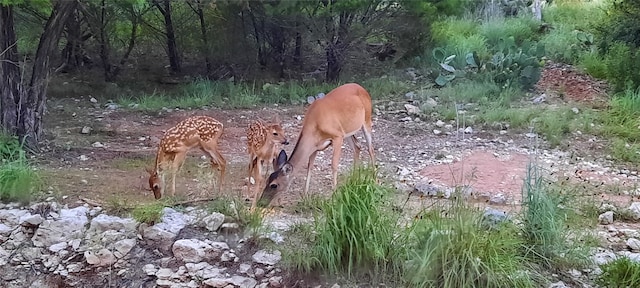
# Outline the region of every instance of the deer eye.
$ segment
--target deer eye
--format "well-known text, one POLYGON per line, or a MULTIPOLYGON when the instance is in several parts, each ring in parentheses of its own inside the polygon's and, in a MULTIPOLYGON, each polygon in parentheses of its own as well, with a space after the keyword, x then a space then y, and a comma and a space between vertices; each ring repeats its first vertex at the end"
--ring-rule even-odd
POLYGON ((279 134, 277 132, 273 132, 273 135, 276 136, 279 134))
POLYGON ((271 189, 275 189, 279 186, 276 184, 271 184, 270 187, 271 189))

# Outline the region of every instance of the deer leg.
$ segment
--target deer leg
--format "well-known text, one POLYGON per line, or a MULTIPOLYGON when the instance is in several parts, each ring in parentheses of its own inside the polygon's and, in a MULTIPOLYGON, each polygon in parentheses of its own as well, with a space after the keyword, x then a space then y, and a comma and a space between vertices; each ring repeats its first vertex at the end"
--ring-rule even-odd
POLYGON ((254 211, 257 205, 257 200, 261 198, 262 191, 261 187, 265 187, 263 185, 264 179, 262 175, 263 161, 262 159, 256 158, 256 166, 254 170, 256 172, 252 174, 254 174, 255 184, 253 196, 254 196, 251 207, 251 211, 254 211))
POLYGON ((176 184, 176 176, 182 165, 184 161, 186 156, 186 152, 176 152, 174 156, 172 163, 172 167, 171 172, 172 170, 172 189, 171 196, 173 197, 175 196, 176 184))
POLYGON ((358 165, 359 162, 360 152, 362 149, 361 145, 360 145, 358 140, 355 135, 352 135, 350 138, 353 146, 354 152, 354 161, 353 163, 354 167, 358 165))
POLYGON ((333 178, 332 186, 332 190, 335 190, 337 183, 338 167, 340 159, 342 146, 343 142, 343 137, 335 137, 332 141, 333 152, 332 163, 332 180, 333 178))
POLYGON ((224 175, 226 171, 226 161, 221 154, 217 151, 217 147, 212 144, 208 144, 210 145, 205 145, 203 146, 203 150, 209 155, 212 166, 216 166, 220 173, 218 189, 218 192, 220 192, 224 182, 224 175))
POLYGON ((308 164, 307 169, 306 181, 303 193, 304 196, 308 195, 309 186, 310 186, 311 175, 311 171, 313 168, 313 164, 316 157, 318 151, 315 151, 310 155, 308 164))
POLYGON ((375 157, 373 145, 372 140, 372 129, 370 125, 368 126, 364 125, 362 129, 363 133, 364 133, 368 148, 368 153, 370 157, 370 162, 373 169, 375 169, 375 157))

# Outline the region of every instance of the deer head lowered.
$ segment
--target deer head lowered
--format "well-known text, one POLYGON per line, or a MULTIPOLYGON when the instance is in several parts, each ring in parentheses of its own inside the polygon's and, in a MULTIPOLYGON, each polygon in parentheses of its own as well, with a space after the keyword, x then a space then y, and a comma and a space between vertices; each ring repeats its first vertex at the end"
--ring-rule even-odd
POLYGON ((361 85, 350 83, 335 88, 324 97, 315 101, 309 106, 303 121, 303 126, 294 149, 289 158, 284 150, 280 151, 274 163, 276 171, 271 174, 267 180, 259 202, 261 206, 269 203, 277 194, 288 190, 295 172, 302 168, 307 168, 306 182, 304 188, 304 195, 308 193, 310 182, 310 175, 317 152, 325 150, 329 146, 333 146, 332 165, 332 190, 337 186, 337 175, 342 146, 345 138, 350 139, 354 149, 354 166, 358 164, 359 155, 362 148, 354 134, 361 130, 364 134, 370 158, 370 165, 375 166, 375 159, 372 141, 372 102, 369 94, 361 85))
POLYGON ((217 147, 218 141, 223 131, 223 124, 211 117, 205 116, 193 116, 183 120, 165 132, 157 150, 155 165, 154 169, 147 168, 149 175, 149 187, 153 192, 156 199, 160 199, 163 195, 165 188, 165 175, 167 171, 171 172, 172 181, 171 192, 171 196, 175 196, 175 181, 176 175, 183 163, 187 152, 193 148, 198 147, 209 157, 212 167, 220 171, 218 190, 220 190, 224 182, 224 176, 226 168, 226 161, 219 152, 217 147))

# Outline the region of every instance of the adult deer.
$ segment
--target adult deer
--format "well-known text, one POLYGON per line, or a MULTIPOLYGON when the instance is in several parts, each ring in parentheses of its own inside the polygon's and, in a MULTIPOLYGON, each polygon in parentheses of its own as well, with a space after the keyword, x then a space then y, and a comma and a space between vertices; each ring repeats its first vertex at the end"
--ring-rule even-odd
POLYGON ((294 149, 288 159, 285 150, 280 151, 275 163, 278 169, 269 176, 259 202, 263 204, 269 204, 276 194, 287 191, 296 171, 301 168, 307 168, 306 182, 304 188, 305 196, 309 190, 311 171, 317 152, 325 150, 328 146, 333 146, 332 167, 332 189, 336 189, 337 183, 338 166, 341 154, 342 145, 345 138, 350 138, 354 148, 354 166, 357 165, 361 148, 354 134, 361 130, 364 134, 367 143, 371 166, 375 166, 375 159, 372 141, 372 102, 369 94, 361 85, 350 83, 335 88, 324 97, 314 101, 308 109, 304 117, 303 126, 294 149))
POLYGON ((251 208, 254 209, 260 196, 259 193, 264 181, 263 170, 266 163, 266 167, 265 171, 268 171, 268 167, 270 163, 274 163, 273 169, 276 170, 274 159, 276 158, 278 149, 280 144, 285 145, 289 144, 279 119, 275 118, 270 124, 260 120, 252 121, 247 128, 247 148, 250 156, 249 163, 249 176, 255 180, 254 195, 251 208))
POLYGON ((175 178, 185 159, 187 152, 193 148, 198 147, 209 157, 212 167, 220 171, 218 191, 223 184, 226 167, 226 161, 217 149, 218 141, 223 131, 223 124, 212 117, 204 116, 193 116, 183 120, 171 128, 166 131, 159 145, 154 169, 147 169, 150 175, 149 180, 149 185, 154 194, 155 199, 160 199, 165 189, 165 173, 168 169, 171 173, 172 179, 171 196, 175 196, 175 178))

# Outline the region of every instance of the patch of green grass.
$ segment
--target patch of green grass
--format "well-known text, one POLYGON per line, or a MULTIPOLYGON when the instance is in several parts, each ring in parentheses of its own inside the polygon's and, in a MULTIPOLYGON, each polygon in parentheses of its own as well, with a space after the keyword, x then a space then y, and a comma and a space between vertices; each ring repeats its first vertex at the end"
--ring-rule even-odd
POLYGON ((126 198, 115 196, 110 196, 107 200, 105 207, 108 212, 119 216, 123 216, 129 212, 130 210, 126 202, 126 198))
POLYGON ((453 18, 446 18, 445 20, 437 21, 432 24, 431 31, 431 36, 434 42, 439 45, 443 45, 447 44, 450 39, 458 36, 463 37, 467 37, 476 34, 478 30, 478 24, 474 21, 469 20, 465 19, 453 18))
POLYGON ((461 200, 443 209, 441 213, 434 213, 436 209, 430 210, 430 213, 413 224, 413 234, 405 276, 410 287, 537 287, 532 272, 528 271, 527 260, 521 253, 524 245, 522 238, 518 235, 519 229, 512 223, 503 223, 495 228, 488 230, 482 223, 482 213, 476 209, 468 206, 461 200))
POLYGON ((137 221, 141 223, 146 223, 152 225, 160 221, 163 214, 163 210, 168 204, 164 201, 155 201, 150 203, 137 206, 137 207, 133 208, 132 212, 132 217, 137 221))
POLYGON ((322 213, 316 214, 313 239, 299 248, 300 252, 293 252, 289 255, 294 258, 287 260, 292 266, 307 272, 319 269, 334 275, 344 271, 348 277, 365 274, 374 279, 393 276, 403 261, 395 261, 402 252, 404 245, 398 245, 397 241, 396 228, 398 216, 387 209, 388 191, 375 183, 375 174, 372 170, 363 168, 355 168, 343 184, 339 186, 330 199, 322 208, 322 213), (302 251, 306 251, 306 257, 301 256, 302 251))
POLYGON ((550 32, 541 37, 540 43, 544 44, 547 57, 555 61, 571 64, 578 62, 581 54, 585 52, 581 48, 576 32, 571 25, 567 25, 562 23, 557 23, 550 32))
POLYGON ((29 202, 32 198, 35 192, 40 188, 42 184, 40 176, 32 167, 27 158, 26 154, 17 138, 9 136, 4 134, 0 134, 0 200, 5 202, 18 201, 25 203, 29 202))
POLYGON ((593 131, 592 124, 596 121, 597 117, 594 111, 587 109, 580 110, 576 114, 571 106, 559 106, 561 107, 549 108, 502 108, 498 107, 494 108, 482 108, 479 114, 479 120, 488 124, 501 123, 509 124, 511 129, 527 129, 532 126, 534 131, 542 135, 549 143, 552 147, 558 145, 573 131, 580 131, 585 134, 593 131))
POLYGON ((495 46, 499 43, 501 38, 513 37, 517 46, 525 40, 536 40, 536 33, 539 24, 530 16, 521 16, 523 17, 518 17, 502 19, 492 19, 482 23, 479 29, 479 33, 485 37, 489 45, 495 46))
POLYGON ((328 200, 328 198, 322 195, 318 194, 309 194, 311 195, 306 195, 291 208, 295 213, 307 214, 311 214, 321 212, 324 206, 328 200))
POLYGON ((220 213, 233 219, 237 223, 242 226, 254 229, 262 226, 262 213, 260 209, 256 209, 255 211, 250 211, 249 207, 246 205, 244 200, 237 197, 219 197, 214 200, 209 202, 207 205, 208 210, 220 213))
POLYGON ((611 145, 609 149, 612 157, 617 160, 620 161, 634 163, 640 163, 640 144, 636 143, 629 143, 619 138, 612 139, 611 145))
POLYGON ((563 23, 563 24, 572 25, 571 29, 575 29, 589 31, 593 29, 593 25, 596 24, 601 23, 606 14, 605 6, 607 1, 565 1, 564 3, 559 2, 549 6, 545 9, 543 15, 544 21, 552 24, 563 23))
POLYGON ((590 75, 596 78, 601 79, 606 79, 607 75, 607 66, 604 58, 594 51, 593 53, 585 53, 581 55, 578 64, 579 68, 580 67, 590 75))
POLYGON ((596 280, 596 283, 602 287, 640 287, 640 263, 632 260, 627 257, 622 257, 601 266, 602 272, 596 280))
POLYGON ((594 243, 586 240, 585 235, 576 231, 566 230, 567 219, 571 213, 571 204, 574 198, 554 191, 541 175, 540 168, 531 163, 527 166, 527 173, 522 191, 523 195, 523 232, 527 247, 526 257, 548 268, 582 267, 589 264, 589 243, 594 243))
POLYGON ((609 108, 606 112, 602 114, 602 121, 604 126, 601 132, 606 136, 613 137, 618 137, 629 142, 639 142, 640 140, 640 117, 640 90, 628 90, 623 93, 617 95, 611 99, 609 108))

